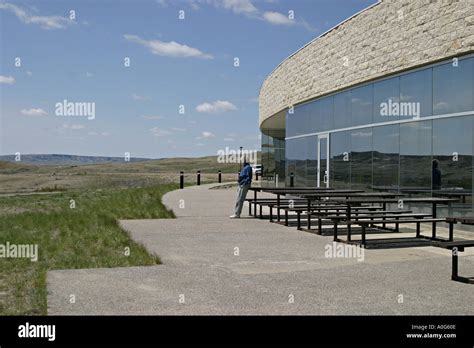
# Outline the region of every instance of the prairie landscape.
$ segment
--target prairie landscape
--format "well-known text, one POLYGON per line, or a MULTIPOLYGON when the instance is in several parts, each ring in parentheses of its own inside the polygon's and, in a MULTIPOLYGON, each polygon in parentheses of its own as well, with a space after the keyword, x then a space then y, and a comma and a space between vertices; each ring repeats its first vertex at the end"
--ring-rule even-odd
POLYGON ((37 244, 39 256, 36 262, 23 258, 4 258, 0 264, 0 315, 43 315, 47 313, 46 292, 46 272, 50 269, 117 267, 160 264, 159 255, 151 255, 140 245, 131 240, 126 232, 118 226, 116 219, 173 218, 174 214, 162 205, 161 198, 164 193, 179 188, 179 171, 185 171, 185 185, 196 185, 196 171, 201 170, 201 183, 217 182, 217 171, 222 170, 222 181, 234 182, 239 165, 234 163, 224 164, 218 163, 215 156, 197 158, 177 158, 123 162, 111 161, 84 164, 79 160, 56 161, 51 157, 42 158, 34 157, 26 163, 0 161, 0 234, 3 240, 16 245, 37 244))

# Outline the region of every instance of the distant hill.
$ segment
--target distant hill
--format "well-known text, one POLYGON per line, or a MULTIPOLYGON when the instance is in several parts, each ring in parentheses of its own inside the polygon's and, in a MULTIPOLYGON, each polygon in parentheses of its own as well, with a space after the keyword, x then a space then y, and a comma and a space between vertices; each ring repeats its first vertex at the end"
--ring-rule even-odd
MULTIPOLYGON (((186 158, 182 157, 157 159, 135 158, 130 159, 130 162, 125 162, 123 157, 97 157, 91 156, 55 155, 21 155, 21 162, 14 161, 14 156, 0 156, 0 174, 33 173, 49 173, 51 172, 69 174, 74 174, 123 173, 178 173, 183 170, 186 174, 195 173, 198 169, 203 173, 216 173, 220 170, 224 173, 236 173, 239 169, 239 163, 220 163, 217 156, 192 157, 186 158)), ((261 163, 261 153, 257 152, 257 163, 261 163)))
MULTIPOLYGON (((21 154, 21 163, 25 164, 42 165, 82 165, 98 164, 111 163, 124 163, 124 157, 118 157, 84 156, 61 154, 21 154)), ((0 157, 0 161, 12 162, 17 163, 14 155, 5 155, 0 157)), ((145 158, 130 158, 130 162, 139 162, 152 160, 145 158)))

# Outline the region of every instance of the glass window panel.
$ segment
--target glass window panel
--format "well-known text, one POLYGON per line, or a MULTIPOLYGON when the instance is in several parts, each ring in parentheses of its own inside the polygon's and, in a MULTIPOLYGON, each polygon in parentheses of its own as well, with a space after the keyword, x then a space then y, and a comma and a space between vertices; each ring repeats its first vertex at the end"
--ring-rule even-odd
POLYGON ((398 190, 399 168, 399 125, 391 125, 389 126, 373 127, 373 182, 374 188, 389 190, 395 189, 398 190))
POLYGON ((295 186, 306 186, 306 155, 307 157, 306 138, 297 138, 295 139, 290 139, 286 141, 287 146, 286 150, 288 166, 287 167, 287 186, 290 182, 290 174, 294 172, 294 182, 295 186))
POLYGON ((431 191, 431 181, 432 167, 431 163, 432 137, 432 132, 431 121, 420 121, 400 124, 400 189, 405 189, 420 190, 420 193, 427 195, 432 194, 425 191, 431 191))
POLYGON ((346 128, 351 126, 351 90, 339 93, 334 96, 334 129, 346 128))
POLYGON ((432 69, 430 68, 403 75, 400 78, 400 98, 402 103, 419 103, 419 111, 420 117, 430 116, 433 114, 432 81, 432 69))
POLYGON ((351 184, 353 188, 358 189, 370 190, 372 186, 372 128, 367 128, 354 131, 351 134, 351 153, 350 157, 351 169, 351 184))
POLYGON ((317 186, 317 136, 306 137, 307 156, 306 167, 306 186, 315 187, 317 186))
POLYGON ((353 126, 371 124, 373 119, 373 84, 361 87, 352 89, 351 99, 352 123, 353 126))
POLYGON ((288 113, 288 120, 292 125, 292 131, 293 135, 300 135, 308 133, 308 129, 310 128, 310 111, 306 104, 301 106, 295 107, 292 114, 288 113))
POLYGON ((334 119, 333 121, 334 113, 334 98, 331 96, 318 100, 318 124, 311 125, 311 130, 315 129, 314 132, 319 132, 327 130, 333 129, 334 125, 334 119))
POLYGON ((460 112, 473 110, 473 85, 474 81, 473 76, 473 58, 469 59, 458 60, 457 67, 451 62, 433 68, 433 114, 443 114, 460 112))
POLYGON ((438 170, 437 174, 433 173, 433 189, 446 189, 451 190, 461 189, 472 190, 473 132, 473 116, 466 117, 433 120, 433 160, 438 161, 438 170))
POLYGON ((374 97, 373 122, 375 123, 395 121, 401 118, 400 115, 406 109, 400 107, 400 82, 399 77, 396 77, 374 83, 374 97))
POLYGON ((330 186, 336 188, 350 188, 350 164, 351 142, 351 132, 338 132, 330 134, 330 186))

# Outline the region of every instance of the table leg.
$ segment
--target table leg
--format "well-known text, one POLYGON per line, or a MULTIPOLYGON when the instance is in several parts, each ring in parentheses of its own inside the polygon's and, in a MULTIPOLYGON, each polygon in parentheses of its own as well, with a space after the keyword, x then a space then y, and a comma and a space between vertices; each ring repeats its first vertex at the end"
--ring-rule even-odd
POLYGON ((254 190, 254 215, 256 218, 257 214, 257 190, 254 190))
POLYGON ((453 248, 452 253, 452 280, 458 280, 458 250, 457 248, 453 248))
POLYGON ((365 249, 366 247, 366 225, 364 224, 361 225, 362 231, 362 244, 365 249))
POLYGON ((311 216, 310 212, 311 208, 311 201, 309 198, 307 201, 307 227, 309 231, 311 228, 311 216))
POLYGON ((350 225, 351 219, 351 207, 350 203, 347 203, 347 223, 348 221, 347 228, 347 241, 351 241, 351 223, 350 225))
MULTIPOLYGON (((280 210, 278 207, 277 212, 277 220, 279 223, 280 219, 280 210)), ((277 194, 277 205, 280 206, 280 194, 277 194)))
MULTIPOLYGON (((433 218, 436 218, 437 216, 437 207, 436 203, 432 203, 432 212, 433 218)), ((435 240, 436 236, 436 222, 433 222, 432 225, 432 239, 435 240)))
MULTIPOLYGON (((384 202, 382 206, 382 210, 385 211, 386 211, 386 203, 384 202)), ((385 229, 386 225, 384 222, 382 225, 383 229, 384 227, 385 229)), ((382 220, 385 221, 385 219, 383 216, 382 220)))
POLYGON ((337 242, 338 240, 338 229, 337 220, 335 219, 333 220, 334 224, 334 241, 337 242))

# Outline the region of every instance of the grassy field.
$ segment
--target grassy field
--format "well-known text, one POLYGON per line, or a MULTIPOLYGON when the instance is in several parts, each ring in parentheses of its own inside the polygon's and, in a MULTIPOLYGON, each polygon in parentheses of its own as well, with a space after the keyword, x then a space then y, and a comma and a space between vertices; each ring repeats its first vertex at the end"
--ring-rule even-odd
POLYGON ((0 314, 7 315, 25 314, 23 315, 46 314, 47 309, 46 296, 46 271, 52 269, 111 267, 159 264, 158 256, 148 254, 142 246, 132 241, 127 234, 117 225, 117 219, 150 218, 170 218, 174 215, 162 205, 161 198, 164 193, 177 187, 176 185, 163 185, 143 188, 135 188, 124 190, 102 190, 41 195, 35 195, 8 197, 0 197, 0 207, 9 207, 12 213, 0 216, 0 233, 2 241, 8 241, 12 244, 38 244, 39 259, 36 263, 28 259, 1 259, 0 264, 0 314), (75 203, 75 208, 71 208, 71 198, 75 203))
POLYGON ((132 241, 126 232, 119 227, 117 219, 172 218, 174 214, 162 205, 161 198, 163 194, 178 187, 179 171, 185 171, 185 184, 191 185, 196 183, 196 170, 202 170, 201 183, 217 182, 217 170, 223 171, 223 181, 235 182, 238 164, 218 164, 215 156, 199 158, 183 158, 123 163, 108 163, 77 165, 37 165, 0 161, 0 244, 37 244, 39 256, 37 263, 29 259, 0 258, 0 315, 30 315, 47 314, 46 274, 49 269, 68 269, 152 265, 160 263, 158 255, 151 255, 140 245, 132 241), (71 208, 72 199, 75 207, 71 208))

